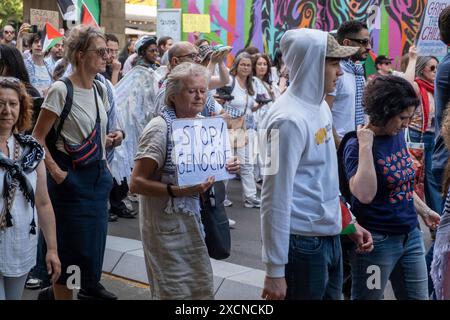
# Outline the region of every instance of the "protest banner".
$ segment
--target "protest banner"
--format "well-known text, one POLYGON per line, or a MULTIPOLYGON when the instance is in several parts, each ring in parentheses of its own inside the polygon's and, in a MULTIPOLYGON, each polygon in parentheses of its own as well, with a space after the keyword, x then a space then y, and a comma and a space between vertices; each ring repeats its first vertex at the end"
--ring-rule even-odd
POLYGON ((47 21, 53 26, 58 29, 59 27, 59 15, 58 11, 54 11, 37 9, 30 8, 30 24, 32 25, 36 25, 38 26, 38 30, 44 30, 45 24, 47 21))
POLYGON ((422 20, 421 29, 418 39, 416 44, 419 55, 423 56, 432 55, 430 56, 442 57, 447 54, 447 45, 443 43, 440 39, 440 33, 438 25, 439 16, 443 9, 450 5, 450 0, 429 0, 422 20))
POLYGON ((174 142, 174 146, 172 156, 173 161, 177 168, 178 186, 184 186, 195 185, 205 182, 209 176, 214 176, 216 181, 230 179, 235 177, 226 171, 225 164, 232 156, 232 152, 229 140, 228 131, 226 123, 222 117, 209 117, 207 118, 185 119, 178 119, 172 122, 172 137, 174 142))
POLYGON ((169 36, 176 42, 181 41, 181 9, 158 9, 157 14, 157 37, 159 38, 163 36, 169 36))
POLYGON ((210 33, 210 15, 208 14, 183 14, 183 32, 195 32, 210 33))

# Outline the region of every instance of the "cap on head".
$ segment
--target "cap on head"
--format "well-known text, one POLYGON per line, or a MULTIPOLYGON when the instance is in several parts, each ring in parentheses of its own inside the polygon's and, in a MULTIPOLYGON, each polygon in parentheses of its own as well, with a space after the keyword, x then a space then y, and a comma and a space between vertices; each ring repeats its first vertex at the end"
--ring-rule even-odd
POLYGON ((326 57, 329 58, 346 58, 352 56, 358 52, 359 48, 357 47, 345 46, 341 46, 335 38, 330 34, 328 34, 327 40, 327 44, 326 57))
POLYGON ((144 50, 150 45, 153 44, 157 45, 157 38, 154 36, 150 36, 146 35, 141 37, 136 41, 135 46, 135 50, 139 55, 144 50))

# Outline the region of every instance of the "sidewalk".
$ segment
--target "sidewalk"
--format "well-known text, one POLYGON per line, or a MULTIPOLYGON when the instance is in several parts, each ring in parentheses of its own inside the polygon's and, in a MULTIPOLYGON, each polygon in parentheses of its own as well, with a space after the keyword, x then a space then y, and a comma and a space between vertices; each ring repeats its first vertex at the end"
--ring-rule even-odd
MULTIPOLYGON (((228 299, 233 300, 261 300, 261 294, 264 281, 264 273, 262 270, 254 269, 226 262, 211 259, 214 277, 215 299, 222 300, 228 299)), ((143 250, 141 241, 111 236, 108 236, 106 245, 105 256, 102 271, 110 275, 134 281, 148 286, 143 250)), ((150 298, 150 292, 148 294, 150 298)))

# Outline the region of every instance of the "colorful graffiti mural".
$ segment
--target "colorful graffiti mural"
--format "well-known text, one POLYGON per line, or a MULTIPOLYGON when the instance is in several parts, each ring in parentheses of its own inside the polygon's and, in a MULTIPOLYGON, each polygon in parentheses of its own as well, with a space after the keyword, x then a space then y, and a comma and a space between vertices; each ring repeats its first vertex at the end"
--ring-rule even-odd
MULTIPOLYGON (((420 25, 421 18, 426 6, 427 0, 158 0, 159 8, 181 8, 184 13, 194 13, 211 14, 211 32, 203 36, 214 42, 231 45, 234 53, 247 46, 254 46, 271 54, 275 51, 285 30, 300 27, 318 28, 329 31, 337 29, 342 22, 352 19, 363 20, 367 21, 371 32, 374 53, 388 55, 398 60, 414 41, 420 25)), ((192 35, 184 34, 183 39, 187 40, 192 35)))

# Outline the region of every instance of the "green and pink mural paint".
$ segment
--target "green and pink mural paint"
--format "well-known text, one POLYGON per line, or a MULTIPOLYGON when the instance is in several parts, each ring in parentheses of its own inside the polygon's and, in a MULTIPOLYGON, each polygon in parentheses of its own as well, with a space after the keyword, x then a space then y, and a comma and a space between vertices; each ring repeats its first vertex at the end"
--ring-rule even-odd
MULTIPOLYGON (((233 55, 246 46, 254 46, 271 54, 275 51, 284 32, 288 29, 302 27, 316 28, 328 31, 335 30, 345 21, 353 19, 367 21, 372 36, 373 48, 372 60, 378 54, 383 54, 399 60, 402 55, 408 51, 409 47, 415 40, 426 5, 427 0, 159 0, 157 5, 161 8, 181 8, 183 13, 191 13, 210 14, 211 22, 211 33, 202 35, 203 37, 217 43, 233 46, 233 55)), ((192 35, 183 34, 181 39, 186 40, 192 39, 192 35)))

